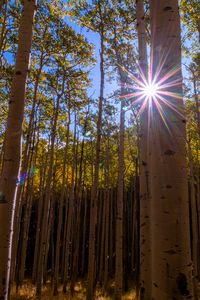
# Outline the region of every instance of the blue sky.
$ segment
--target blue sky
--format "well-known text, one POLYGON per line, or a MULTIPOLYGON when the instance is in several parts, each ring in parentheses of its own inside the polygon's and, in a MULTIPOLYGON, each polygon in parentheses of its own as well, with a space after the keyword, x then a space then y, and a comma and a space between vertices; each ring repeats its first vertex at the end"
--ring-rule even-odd
MULTIPOLYGON (((87 38, 88 42, 94 44, 95 57, 96 61, 96 65, 92 68, 90 73, 90 77, 92 81, 92 87, 88 89, 88 94, 89 96, 94 95, 91 97, 96 98, 98 98, 100 89, 100 62, 99 57, 100 45, 100 41, 99 34, 80 26, 75 22, 71 21, 67 16, 66 18, 66 22, 78 33, 82 34, 87 38)), ((115 90, 117 89, 117 85, 116 81, 111 82, 113 83, 108 82, 108 78, 105 78, 105 87, 104 94, 105 92, 105 97, 109 95, 115 90)))

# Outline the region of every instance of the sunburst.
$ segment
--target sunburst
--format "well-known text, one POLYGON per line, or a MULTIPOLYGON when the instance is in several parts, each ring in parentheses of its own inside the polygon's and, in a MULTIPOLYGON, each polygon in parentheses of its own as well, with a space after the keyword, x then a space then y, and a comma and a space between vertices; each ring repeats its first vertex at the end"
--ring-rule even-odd
POLYGON ((163 64, 160 64, 158 69, 155 73, 154 78, 152 75, 152 67, 150 67, 150 71, 147 79, 138 64, 138 72, 139 76, 136 76, 124 68, 122 69, 126 72, 133 83, 125 86, 132 89, 134 88, 135 91, 122 96, 121 98, 126 98, 129 104, 127 110, 133 107, 138 107, 138 116, 147 108, 149 121, 153 116, 153 110, 156 110, 158 112, 166 127, 169 129, 169 125, 167 121, 166 114, 166 110, 171 110, 174 114, 178 114, 182 119, 186 119, 185 118, 182 105, 178 105, 171 99, 179 99, 181 102, 182 94, 173 92, 176 88, 182 84, 182 79, 180 75, 180 67, 172 68, 161 77, 162 68, 163 64))

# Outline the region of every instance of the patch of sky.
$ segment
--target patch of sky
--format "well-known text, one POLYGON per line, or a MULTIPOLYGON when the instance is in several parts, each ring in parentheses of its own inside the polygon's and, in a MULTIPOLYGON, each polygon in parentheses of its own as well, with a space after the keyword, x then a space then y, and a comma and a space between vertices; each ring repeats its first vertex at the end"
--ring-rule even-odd
MULTIPOLYGON (((73 28, 76 32, 85 36, 89 43, 92 43, 94 46, 95 53, 96 65, 92 68, 90 73, 90 77, 92 81, 92 85, 89 89, 88 91, 88 95, 94 97, 92 98, 97 98, 99 97, 100 87, 100 61, 99 56, 100 58, 100 39, 99 34, 92 31, 86 28, 80 26, 75 22, 74 22, 68 17, 66 17, 66 23, 73 28)), ((117 84, 116 80, 109 81, 106 77, 105 84, 105 97, 110 96, 117 88, 117 84)))

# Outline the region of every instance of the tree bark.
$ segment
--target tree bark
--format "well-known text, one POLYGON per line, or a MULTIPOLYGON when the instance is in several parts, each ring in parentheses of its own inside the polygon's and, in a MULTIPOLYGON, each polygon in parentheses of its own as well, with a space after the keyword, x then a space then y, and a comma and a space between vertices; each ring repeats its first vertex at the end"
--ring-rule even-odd
POLYGON ((90 215, 90 220, 89 243, 89 255, 88 272, 87 295, 87 300, 91 300, 93 299, 95 280, 95 258, 96 254, 95 247, 96 234, 95 233, 97 221, 97 210, 98 188, 99 170, 100 154, 101 138, 102 116, 103 103, 104 87, 104 33, 103 24, 101 24, 100 45, 101 43, 100 62, 101 81, 100 84, 100 92, 98 112, 97 130, 96 153, 95 162, 94 179, 91 192, 90 215))
MULTIPOLYGON (((121 100, 120 123, 119 143, 118 162, 118 175, 117 198, 117 203, 116 226, 116 269, 115 274, 116 290, 116 294, 115 296, 116 300, 121 299, 122 299, 123 285, 124 270, 123 265, 123 253, 124 249, 123 244, 123 211, 124 189, 124 171, 125 167, 124 160, 124 144, 125 126, 124 121, 125 123, 124 99, 121 100)), ((123 86, 124 82, 123 79, 123 75, 121 75, 121 96, 124 96, 124 90, 123 86)))
MULTIPOLYGON (((41 221, 41 234, 39 250, 38 257, 37 278, 36 293, 38 298, 41 298, 42 286, 44 271, 44 261, 46 250, 47 245, 48 221, 50 210, 51 191, 52 177, 53 172, 54 156, 54 150, 56 134, 57 123, 58 115, 58 111, 61 97, 64 91, 64 85, 63 83, 62 93, 57 95, 55 111, 54 113, 53 120, 51 136, 51 143, 50 152, 49 167, 46 185, 45 195, 44 199, 43 210, 43 218, 41 221)), ((63 81, 64 83, 64 78, 63 81)))
POLYGON ((74 213, 74 209, 75 189, 75 171, 76 145, 76 132, 77 128, 76 113, 75 114, 74 129, 73 148, 72 152, 73 152, 72 164, 72 168, 71 183, 69 195, 69 201, 68 216, 66 234, 65 252, 64 269, 63 288, 63 293, 66 293, 66 289, 68 280, 69 280, 69 265, 71 271, 70 259, 70 255, 72 252, 72 229, 74 213))
MULTIPOLYGON (((41 53, 40 61, 40 65, 37 73, 36 78, 34 89, 34 93, 32 106, 31 110, 29 123, 26 138, 26 142, 21 169, 21 174, 26 174, 28 169, 28 164, 30 163, 30 159, 33 155, 33 147, 32 143, 34 143, 35 132, 34 129, 34 119, 35 109, 37 101, 37 93, 39 84, 39 80, 43 65, 43 58, 44 52, 41 53)), ((20 229, 20 225, 21 215, 23 203, 23 199, 25 191, 25 184, 21 184, 23 185, 20 185, 17 192, 16 205, 14 220, 14 222, 15 226, 13 235, 14 233, 15 238, 13 242, 12 249, 11 273, 11 282, 14 280, 15 276, 15 270, 17 251, 19 239, 20 229)))
POLYGON ((178 1, 171 0, 165 1, 160 1, 152 0, 150 3, 151 19, 152 59, 151 63, 153 79, 157 74, 157 82, 176 67, 176 72, 172 72, 170 79, 166 82, 175 81, 177 85, 163 87, 163 91, 173 93, 171 96, 164 94, 165 102, 162 102, 157 96, 156 100, 152 100, 152 110, 150 128, 148 160, 150 173, 151 217, 151 227, 150 225, 152 251, 150 255, 152 264, 151 277, 148 285, 151 284, 151 298, 164 300, 173 299, 193 299, 192 274, 192 268, 190 248, 189 215, 185 143, 186 139, 184 109, 181 97, 176 98, 175 94, 182 95, 181 52, 180 25, 180 20, 178 10, 178 1), (176 110, 170 109, 175 106, 176 110), (177 114, 177 109, 181 114, 177 114), (165 105, 168 103, 173 106, 165 105), (160 112, 164 112, 163 116, 160 112), (163 120, 164 115, 165 123, 163 120))
MULTIPOLYGON (((148 108, 149 107, 145 106, 141 113, 140 118, 140 133, 139 148, 140 170, 140 289, 141 299, 150 299, 151 283, 150 277, 151 275, 151 261, 150 256, 151 248, 150 241, 151 237, 150 232, 150 206, 149 183, 149 166, 147 163, 147 151, 148 129, 148 108)), ((139 65, 142 74, 147 80, 148 78, 147 45, 147 37, 145 25, 144 12, 144 5, 143 0, 137 0, 136 3, 137 30, 138 34, 139 65)), ((142 81, 142 76, 140 78, 142 81)))
POLYGON ((59 274, 60 256, 60 247, 61 231, 63 216, 63 208, 65 192, 66 177, 67 159, 68 152, 69 136, 70 116, 70 107, 69 109, 68 115, 69 117, 67 127, 66 137, 66 141, 64 154, 63 171, 62 183, 61 194, 60 198, 58 216, 59 216, 57 229, 56 240, 56 244, 55 263, 54 277, 53 290, 54 288, 53 293, 55 297, 58 293, 58 278, 59 274))
POLYGON ((9 286, 11 258, 11 252, 13 237, 13 227, 16 198, 21 158, 21 148, 22 126, 24 114, 25 92, 25 88, 29 66, 32 37, 33 23, 37 1, 29 1, 24 1, 24 6, 21 19, 19 31, 19 38, 15 69, 11 91, 11 98, 9 104, 9 109, 4 147, 4 156, 2 173, 0 183, 0 217, 1 221, 0 232, 0 237, 1 241, 0 246, 0 298, 7 299, 9 286))

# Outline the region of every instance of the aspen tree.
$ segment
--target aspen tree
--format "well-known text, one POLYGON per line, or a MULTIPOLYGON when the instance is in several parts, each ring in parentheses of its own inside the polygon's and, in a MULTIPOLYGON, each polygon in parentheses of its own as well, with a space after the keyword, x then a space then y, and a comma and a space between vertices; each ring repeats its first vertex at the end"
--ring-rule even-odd
MULTIPOLYGON (((30 159, 33 154, 33 142, 35 134, 34 131, 35 118, 35 114, 36 106, 38 101, 37 96, 40 80, 42 69, 46 61, 44 59, 44 51, 41 51, 41 53, 39 61, 39 67, 37 71, 34 88, 33 93, 33 98, 31 110, 29 123, 26 136, 26 143, 23 155, 23 158, 21 168, 21 173, 25 175, 28 171, 28 166, 31 162, 31 159, 30 159)), ((15 213, 14 224, 15 224, 14 229, 14 234, 15 238, 13 242, 12 249, 11 275, 11 282, 12 282, 15 276, 15 266, 17 257, 17 249, 19 242, 20 228, 20 224, 22 209, 22 207, 24 203, 24 201, 26 206, 25 196, 27 196, 27 191, 25 194, 25 185, 21 184, 18 189, 17 193, 17 197, 15 213)), ((45 31, 46 33, 47 26, 45 26, 43 38, 45 35, 45 31)), ((21 230, 28 229, 26 227, 21 230)))
MULTIPOLYGON (((149 182, 149 166, 147 162, 147 154, 148 122, 148 109, 146 106, 140 117, 140 136, 139 147, 140 169, 140 279, 141 299, 150 299, 150 292, 151 288, 150 285, 151 263, 150 254, 151 250, 150 237, 150 205, 149 182)), ((136 0, 136 13, 137 23, 138 43, 139 65, 141 72, 146 79, 148 79, 148 72, 147 49, 147 37, 145 24, 144 11, 144 5, 143 0, 136 0)))
POLYGON ((24 114, 25 92, 26 88, 25 87, 30 64, 30 56, 32 37, 34 15, 36 7, 37 1, 31 1, 25 0, 20 23, 17 55, 11 91, 11 96, 9 104, 9 109, 4 147, 4 153, 3 166, 0 183, 0 218, 1 222, 0 231, 0 237, 1 241, 0 246, 0 298, 4 299, 8 299, 8 293, 10 276, 11 256, 11 251, 13 236, 13 225, 15 209, 19 174, 21 159, 21 146, 22 126, 24 114))
MULTIPOLYGON (((120 125, 119 142, 118 165, 118 176, 117 197, 117 201, 116 224, 116 273, 115 277, 116 285, 116 296, 115 294, 116 299, 122 299, 123 285, 123 274, 124 276, 123 267, 123 253, 124 249, 123 244, 123 211, 124 189, 124 145, 125 123, 125 119, 124 100, 121 101, 120 118, 120 125)), ((123 97, 124 93, 124 90, 123 86, 121 88, 121 94, 123 97)), ((123 75, 121 73, 121 84, 122 86, 123 84, 123 75)))
POLYGON ((90 225, 89 248, 88 279, 87 296, 87 300, 91 300, 93 298, 96 274, 95 269, 95 260, 96 253, 95 246, 96 234, 95 234, 97 219, 97 207, 98 191, 99 169, 100 156, 101 146, 101 141, 102 119, 103 102, 104 92, 104 35, 105 35, 103 22, 102 9, 100 1, 97 2, 98 11, 100 19, 100 28, 99 32, 100 36, 100 72, 101 76, 100 85, 100 94, 98 108, 97 134, 97 137, 95 150, 96 152, 94 174, 94 178, 91 193, 90 216, 90 225))
POLYGON ((190 249, 189 214, 187 180, 185 143, 186 139, 184 110, 182 98, 181 50, 180 27, 180 21, 178 9, 178 1, 171 0, 165 1, 157 1, 153 0, 150 2, 151 20, 152 66, 152 73, 153 79, 158 73, 158 81, 171 71, 168 85, 162 89, 166 92, 164 104, 157 100, 162 109, 163 115, 162 115, 156 107, 155 102, 153 102, 151 121, 149 129, 151 133, 149 143, 148 161, 150 165, 151 223, 151 240, 152 250, 151 254, 152 268, 151 272, 152 278, 149 278, 151 285, 151 298, 164 300, 173 299, 193 299, 192 276, 192 267, 190 249), (170 86, 170 81, 177 83, 170 86), (177 99, 175 95, 179 95, 177 99), (170 106, 166 105, 168 102, 170 106))
POLYGON ((72 232, 74 217, 74 209, 75 203, 74 205, 75 199, 75 170, 76 164, 75 166, 76 160, 75 162, 76 154, 76 145, 77 125, 77 113, 75 110, 74 115, 74 128, 73 147, 72 168, 71 183, 69 195, 68 219, 67 222, 66 238, 65 247, 65 259, 63 285, 63 293, 66 293, 67 284, 69 280, 69 269, 71 270, 72 265, 70 263, 70 255, 72 252, 72 232))
POLYGON ((56 90, 56 98, 52 123, 51 141, 50 152, 49 163, 49 167, 46 185, 45 191, 45 195, 43 207, 43 218, 41 221, 41 233, 39 250, 38 257, 37 280, 37 289, 36 293, 38 298, 41 298, 42 288, 43 279, 44 275, 45 259, 46 247, 48 247, 48 243, 49 241, 47 236, 48 232, 48 220, 50 216, 51 202, 52 177, 53 173, 54 156, 55 146, 56 132, 58 117, 58 112, 61 99, 64 93, 65 81, 65 75, 62 74, 62 81, 61 90, 56 90))
POLYGON ((93 184, 91 192, 90 218, 90 227, 89 250, 89 255, 88 276, 87 300, 91 300, 93 298, 95 279, 95 231, 97 219, 97 209, 98 189, 99 167, 100 156, 101 138, 102 116, 103 105, 104 87, 104 31, 103 26, 101 23, 100 44, 101 42, 100 63, 101 76, 100 91, 99 103, 98 110, 97 135, 96 148, 96 157, 95 162, 94 179, 93 184))
POLYGON ((63 216, 63 208, 65 192, 66 176, 67 162, 67 158, 69 143, 69 128, 71 120, 70 119, 70 108, 68 108, 68 120, 67 124, 66 141, 64 153, 63 169, 62 182, 61 193, 59 205, 59 210, 58 215, 59 217, 57 229, 56 243, 55 262, 54 278, 53 291, 54 296, 58 294, 58 278, 59 274, 60 258, 60 245, 61 235, 61 231, 63 216))

